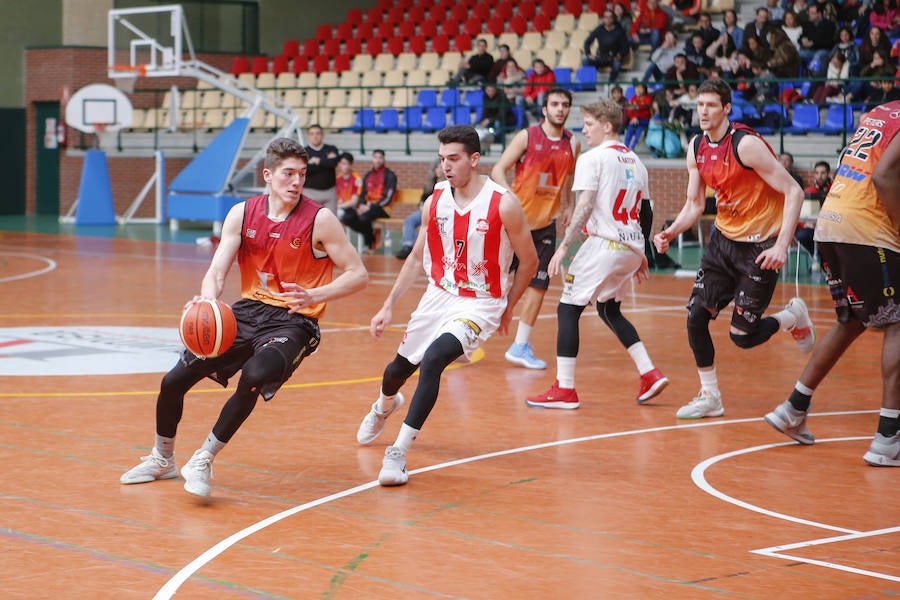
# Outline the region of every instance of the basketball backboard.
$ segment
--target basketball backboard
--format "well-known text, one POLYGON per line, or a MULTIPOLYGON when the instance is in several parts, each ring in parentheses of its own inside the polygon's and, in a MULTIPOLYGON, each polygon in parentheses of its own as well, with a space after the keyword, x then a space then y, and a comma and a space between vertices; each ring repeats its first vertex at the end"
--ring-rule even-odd
POLYGON ((185 26, 183 9, 179 4, 164 6, 109 10, 108 15, 108 76, 113 79, 141 76, 177 76, 181 74, 182 56, 186 50, 193 57, 193 49, 185 26))
POLYGON ((116 87, 105 84, 91 84, 76 91, 69 100, 66 106, 65 120, 68 125, 85 133, 97 133, 98 124, 105 132, 112 132, 131 125, 133 117, 133 109, 131 103, 126 95, 116 87))

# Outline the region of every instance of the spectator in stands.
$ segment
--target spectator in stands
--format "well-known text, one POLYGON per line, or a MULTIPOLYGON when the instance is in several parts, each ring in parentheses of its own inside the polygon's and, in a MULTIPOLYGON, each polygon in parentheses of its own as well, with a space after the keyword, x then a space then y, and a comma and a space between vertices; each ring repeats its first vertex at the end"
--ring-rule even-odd
POLYGON ((630 41, 632 48, 636 48, 641 44, 650 44, 651 52, 659 46, 668 28, 668 18, 663 10, 659 6, 658 0, 646 0, 646 6, 637 16, 632 25, 630 33, 630 41))
POLYGON ((786 12, 790 11, 797 15, 797 22, 801 25, 809 21, 808 12, 808 0, 788 0, 788 3, 786 7, 786 12))
MULTIPOLYGON (((825 161, 820 161, 814 164, 813 183, 804 189, 805 200, 813 200, 819 202, 815 212, 817 213, 827 195, 832 183, 829 163, 825 161)), ((805 214, 801 213, 801 218, 797 225, 797 229, 794 237, 807 251, 811 255, 815 255, 814 230, 814 221, 804 220, 804 216, 808 219, 815 216, 815 214, 805 214)))
POLYGON ((376 235, 372 224, 375 220, 389 217, 387 210, 393 200, 397 187, 397 177, 395 173, 385 166, 385 150, 377 149, 372 152, 372 168, 363 178, 362 187, 360 193, 359 203, 355 210, 347 210, 341 220, 343 224, 362 235, 369 251, 373 252, 378 248, 380 233, 376 235))
POLYGON ((533 60, 532 68, 532 72, 528 75, 525 89, 522 95, 525 110, 534 116, 535 120, 540 120, 544 94, 555 85, 555 75, 542 59, 537 58, 533 60))
POLYGON ((680 30, 687 25, 695 25, 696 19, 702 8, 702 0, 662 0, 659 7, 666 13, 669 23, 674 27, 680 30))
POLYGON ((762 44, 755 38, 752 37, 745 40, 746 48, 742 51, 747 54, 751 61, 766 63, 772 55, 766 39, 766 44, 762 44))
POLYGON ((731 78, 738 68, 737 48, 729 33, 723 30, 719 37, 707 48, 706 55, 713 60, 713 66, 710 70, 711 73, 713 68, 717 68, 724 74, 731 78))
POLYGON ((496 85, 490 83, 485 86, 481 116, 476 126, 482 145, 486 149, 495 141, 503 145, 505 138, 505 132, 513 129, 517 123, 517 117, 506 95, 498 89, 496 85))
POLYGON ((618 77, 623 61, 627 56, 629 51, 628 39, 625 33, 618 24, 612 10, 608 7, 603 14, 601 24, 593 30, 585 41, 583 49, 585 57, 583 61, 583 66, 592 66, 599 70, 608 67, 610 68, 609 81, 615 81, 618 77), (596 43, 596 50, 593 49, 596 43))
POLYGON ((527 79, 527 73, 520 67, 515 59, 510 57, 504 63, 504 67, 498 75, 495 81, 501 86, 503 86, 503 91, 512 105, 517 104, 522 96, 524 86, 518 85, 527 79))
MULTIPOLYGON (((861 66, 859 74, 860 78, 887 77, 893 76, 895 68, 887 52, 882 49, 876 49, 868 63, 863 62, 861 47, 861 66)), ((881 89, 877 82, 869 81, 854 80, 848 84, 845 96, 846 102, 855 101, 860 102, 881 97, 881 89)))
POLYGON ((336 184, 335 184, 337 203, 338 217, 342 218, 344 213, 348 210, 354 210, 358 204, 362 186, 362 179, 360 175, 353 170, 354 158, 352 154, 346 152, 339 155, 336 172, 336 184))
POLYGON ((785 12, 784 19, 781 28, 787 35, 796 48, 799 50, 800 46, 800 38, 803 33, 803 28, 795 12, 788 10, 790 11, 785 12))
POLYGON ((487 41, 480 37, 476 42, 476 52, 467 59, 463 59, 460 64, 459 71, 451 79, 449 83, 452 85, 458 85, 461 83, 479 83, 487 81, 494 63, 494 59, 492 55, 487 52, 487 41))
POLYGON ((757 61, 751 61, 751 69, 755 86, 757 91, 756 100, 759 103, 771 103, 780 101, 778 84, 775 80, 775 77, 769 70, 765 63, 757 61))
POLYGON ((816 88, 813 97, 813 102, 818 105, 825 103, 828 99, 835 97, 840 101, 844 101, 843 91, 849 77, 849 64, 844 56, 842 52, 835 52, 830 59, 826 75, 827 79, 825 83, 816 88))
POLYGON ((768 68, 775 77, 788 79, 797 77, 799 74, 800 62, 800 55, 798 49, 789 38, 787 34, 781 27, 770 29, 767 35, 772 54, 766 64, 768 68))
POLYGON ((675 97, 683 95, 687 93, 687 85, 691 82, 697 82, 700 78, 696 65, 688 61, 684 53, 678 53, 674 59, 673 66, 668 69, 665 75, 666 82, 665 87, 672 92, 675 97))
POLYGON ((753 79, 752 60, 746 52, 739 51, 737 55, 737 68, 732 70, 732 78, 736 81, 735 86, 736 91, 739 93, 743 100, 750 102, 755 101, 757 94, 757 90, 753 79))
POLYGON ((429 166, 428 172, 426 174, 422 192, 417 210, 408 215, 404 220, 402 235, 403 238, 401 247, 395 256, 401 260, 406 259, 411 252, 415 242, 422 221, 421 208, 424 203, 433 192, 435 185, 444 178, 443 169, 442 170, 440 159, 435 159, 429 166))
POLYGON ((896 35, 895 31, 900 23, 900 10, 897 9, 896 3, 888 0, 874 0, 871 11, 869 14, 869 22, 871 29, 876 27, 892 36, 896 35))
POLYGON ((804 32, 800 39, 800 53, 801 61, 811 77, 821 76, 827 70, 828 58, 836 42, 836 27, 835 23, 824 18, 820 4, 811 4, 808 9, 809 22, 804 25, 804 32))
POLYGON ((721 36, 719 30, 712 25, 712 19, 710 14, 706 12, 702 12, 698 14, 697 21, 698 26, 694 33, 699 33, 703 39, 703 47, 704 51, 721 36))
POLYGON ((487 78, 487 81, 497 81, 499 76, 501 75, 507 62, 511 60, 510 49, 507 44, 500 44, 498 47, 498 51, 499 57, 495 60, 487 78))
POLYGON ((860 58, 859 53, 859 49, 856 44, 853 34, 850 28, 845 26, 840 28, 838 34, 838 42, 832 52, 832 54, 839 52, 844 55, 849 65, 849 69, 851 76, 858 75, 860 58))
POLYGON ((778 160, 789 174, 802 188, 803 186, 803 181, 801 176, 794 167, 794 156, 789 152, 783 152, 779 155, 778 160))
POLYGON ((769 22, 769 11, 766 7, 761 7, 756 10, 754 21, 745 26, 743 33, 741 50, 745 51, 750 51, 750 58, 758 58, 754 55, 759 51, 751 47, 750 41, 755 40, 759 47, 767 47, 767 40, 766 35, 768 31, 772 26, 769 22))
POLYGON ((634 19, 634 17, 629 8, 623 2, 613 2, 611 7, 616 18, 616 22, 621 28, 626 33, 630 32, 634 19))
POLYGON ((648 82, 651 78, 657 81, 663 80, 667 71, 674 63, 675 56, 681 52, 676 46, 677 40, 676 35, 671 31, 667 31, 660 46, 652 52, 649 63, 643 77, 643 81, 648 82))
POLYGON ((776 27, 780 26, 784 19, 785 9, 781 4, 780 0, 766 0, 766 7, 769 12, 769 20, 770 24, 776 27))
POLYGON ((896 85, 896 80, 893 71, 889 70, 884 73, 885 78, 875 83, 874 90, 869 96, 865 110, 868 111, 877 106, 895 100, 900 100, 900 89, 896 85))
POLYGON ((882 29, 877 26, 873 26, 863 38, 858 51, 860 64, 863 65, 871 64, 876 51, 881 51, 883 57, 890 57, 891 50, 891 46, 890 42, 882 29))
POLYGON ((714 66, 715 62, 713 58, 707 56, 702 34, 695 31, 685 45, 684 54, 688 61, 694 64, 702 77, 707 75, 710 67, 714 66))
POLYGON ((623 88, 619 85, 614 85, 610 90, 610 98, 617 102, 622 108, 624 112, 627 107, 629 99, 625 98, 623 88))
POLYGON ((732 9, 727 9, 723 14, 723 32, 728 34, 737 49, 741 49, 743 46, 743 29, 739 24, 736 11, 732 9))
POLYGON ((335 187, 336 177, 335 171, 338 161, 339 152, 336 146, 324 143, 323 129, 319 124, 314 124, 307 127, 307 144, 305 148, 309 156, 304 194, 309 198, 329 208, 333 213, 337 214, 337 199, 335 187))
POLYGON ((699 115, 697 109, 699 83, 692 83, 687 86, 687 92, 673 99, 670 120, 678 123, 682 126, 684 133, 682 140, 690 139, 696 134, 700 133, 699 115))
POLYGON ((648 93, 647 84, 640 82, 634 83, 634 93, 629 99, 625 114, 627 125, 624 142, 629 149, 634 150, 648 126, 652 115, 652 107, 653 97, 648 93))

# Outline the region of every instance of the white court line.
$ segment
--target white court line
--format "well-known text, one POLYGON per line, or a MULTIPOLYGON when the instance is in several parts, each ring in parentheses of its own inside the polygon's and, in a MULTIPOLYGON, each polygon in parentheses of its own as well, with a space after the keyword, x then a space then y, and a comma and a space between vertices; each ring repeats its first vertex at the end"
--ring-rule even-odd
POLYGON ((48 265, 42 269, 12 276, 0 278, 0 282, 5 282, 35 277, 48 273, 56 269, 57 263, 51 259, 46 257, 34 254, 2 251, 0 257, 5 256, 11 256, 29 258, 44 262, 48 265))
MULTIPOLYGON (((154 595, 153 600, 170 600, 183 583, 192 576, 201 568, 240 541, 284 519, 304 511, 377 487, 377 481, 373 481, 310 502, 278 513, 251 525, 231 535, 208 549, 180 570, 154 595)), ((761 417, 716 421, 707 421, 609 433, 531 445, 454 460, 410 471, 412 475, 444 469, 478 461, 536 450, 584 442, 660 432, 710 427, 756 422, 763 422, 761 417)), ((860 414, 871 414, 877 412, 873 410, 818 413, 812 416, 818 417, 860 414)))

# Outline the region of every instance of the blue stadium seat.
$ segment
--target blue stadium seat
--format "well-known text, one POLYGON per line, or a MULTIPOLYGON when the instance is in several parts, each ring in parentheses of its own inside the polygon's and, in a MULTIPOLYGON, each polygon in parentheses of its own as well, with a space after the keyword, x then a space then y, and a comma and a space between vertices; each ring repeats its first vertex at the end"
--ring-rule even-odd
POLYGON ((836 104, 831 104, 826 113, 822 130, 827 133, 839 133, 845 130, 849 133, 854 132, 855 114, 852 105, 836 104))
POLYGON ((430 132, 437 131, 444 128, 446 125, 446 120, 447 112, 445 108, 441 107, 430 107, 425 110, 421 128, 423 131, 430 132))
POLYGON ((592 91, 596 89, 597 79, 597 71, 595 67, 591 66, 582 66, 575 73, 573 90, 588 91, 592 91))
POLYGON ((553 69, 557 86, 568 89, 572 81, 572 70, 566 67, 557 67, 553 69))
POLYGON ((355 132, 367 131, 371 131, 375 129, 376 119, 376 114, 374 109, 363 108, 357 111, 354 123, 353 124, 350 129, 355 132))
POLYGON ((433 89, 420 89, 417 95, 416 102, 416 106, 424 108, 434 107, 438 105, 438 100, 437 91, 433 89))
POLYGON ((438 105, 449 109, 453 109, 461 104, 461 98, 460 89, 453 87, 455 88, 447 88, 442 90, 440 96, 438 105))
POLYGON ((422 131, 423 115, 424 109, 416 106, 417 107, 407 107, 403 112, 402 118, 400 122, 400 130, 405 131, 422 131))
POLYGON ((785 132, 792 134, 805 134, 818 131, 819 127, 819 109, 817 104, 794 104, 792 118, 789 126, 785 127, 785 132))
POLYGON ((378 114, 375 125, 375 130, 380 132, 391 131, 395 131, 399 129, 399 111, 396 109, 390 108, 388 109, 382 109, 378 114))
POLYGON ((731 112, 730 112, 728 117, 730 121, 742 121, 744 116, 742 106, 736 103, 733 103, 731 112))
POLYGON ((483 91, 481 88, 475 89, 467 90, 464 97, 463 104, 464 104, 472 108, 477 108, 483 106, 483 91))
POLYGON ((463 105, 457 105, 451 109, 450 113, 451 117, 451 123, 454 125, 472 125, 472 116, 470 107, 463 105))

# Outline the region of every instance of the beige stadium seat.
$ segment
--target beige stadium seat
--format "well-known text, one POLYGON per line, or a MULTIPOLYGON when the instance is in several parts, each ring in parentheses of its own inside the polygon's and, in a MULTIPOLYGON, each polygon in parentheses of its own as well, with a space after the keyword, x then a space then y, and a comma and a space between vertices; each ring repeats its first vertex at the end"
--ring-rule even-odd
POLYGON ((576 70, 582 66, 582 54, 581 47, 572 45, 561 52, 559 57, 556 62, 556 66, 576 70))
POLYGON ((561 52, 567 48, 569 43, 568 40, 568 36, 566 32, 556 30, 552 30, 544 33, 543 44, 543 48, 550 49, 561 52))
POLYGON ((394 70, 394 56, 389 53, 380 53, 375 57, 372 69, 386 74, 388 72, 394 70))
POLYGON ((441 58, 440 68, 451 71, 455 73, 459 70, 460 63, 462 59, 462 54, 459 52, 451 51, 443 54, 441 58))
POLYGON ((145 127, 149 129, 154 129, 163 130, 169 128, 169 112, 167 109, 159 108, 152 108, 147 111, 145 118, 145 127))
POLYGON ((312 118, 314 113, 312 110, 303 108, 295 108, 293 112, 298 118, 297 125, 304 128, 309 126, 312 122, 312 118))
POLYGON ((576 20, 573 14, 559 14, 556 18, 554 24, 554 30, 566 33, 570 32, 576 29, 576 20))
POLYGON ((179 110, 179 120, 178 124, 180 129, 192 130, 204 127, 204 113, 197 109, 179 110))
MULTIPOLYGON (((199 99, 200 93, 196 90, 189 89, 182 92, 181 99, 181 108, 193 108, 199 105, 199 99)), ((162 106, 167 108, 167 96, 164 98, 162 106)))
POLYGON ((342 129, 346 129, 353 125, 355 118, 356 110, 349 108, 337 108, 332 114, 328 124, 328 128, 336 130, 342 129))
POLYGON ((519 36, 515 33, 511 32, 506 32, 501 34, 497 39, 497 46, 505 44, 509 47, 511 52, 517 50, 520 46, 521 41, 519 36))
POLYGON ((359 88, 352 88, 348 90, 344 106, 352 108, 365 108, 368 100, 368 90, 363 90, 359 88))
POLYGON ((368 106, 372 108, 387 108, 392 106, 392 90, 388 88, 376 88, 371 91, 371 95, 368 102, 368 106))
POLYGON ((202 93, 200 106, 205 109, 213 109, 222 107, 222 93, 217 90, 207 90, 202 93))
POLYGON ((405 81, 405 76, 404 72, 391 70, 384 74, 384 79, 382 85, 386 87, 394 87, 403 86, 405 81))
POLYGON ((440 69, 435 69, 430 72, 426 81, 427 85, 433 87, 443 87, 447 85, 447 83, 451 76, 451 72, 440 69))
POLYGON ((543 35, 539 32, 529 31, 522 35, 520 49, 527 49, 534 53, 539 52, 544 46, 543 35))
POLYGON ((406 78, 406 87, 423 87, 427 85, 427 79, 428 75, 427 72, 420 70, 413 70, 415 71, 408 72, 406 78))
POLYGON ((417 69, 418 57, 413 53, 405 52, 398 55, 396 60, 395 69, 400 71, 407 72, 417 69))
POLYGON ((276 78, 274 74, 268 72, 264 72, 259 74, 256 79, 256 88, 267 90, 268 89, 274 89, 276 86, 276 78))
MULTIPOLYGON (((484 39, 487 43, 488 52, 495 48, 498 43, 497 38, 493 34, 485 32, 481 32, 475 39, 484 39)), ((475 44, 475 40, 473 40, 473 51, 475 44)))
POLYGON ((434 52, 424 52, 419 58, 418 68, 429 71, 440 68, 441 56, 434 52))
MULTIPOLYGON (((525 49, 511 51, 511 56, 515 59, 522 69, 526 70, 532 66, 533 54, 531 50, 525 49)), ((547 66, 552 69, 555 65, 548 63, 547 66)))
POLYGON ((213 130, 223 129, 231 121, 230 116, 232 112, 228 109, 214 109, 204 112, 204 122, 205 128, 213 130))
POLYGON ((353 71, 345 71, 340 73, 338 81, 338 86, 344 88, 348 88, 355 87, 359 86, 360 80, 360 73, 353 71))
POLYGON ((359 73, 365 73, 373 69, 374 61, 373 57, 369 53, 357 54, 353 59, 351 69, 359 73))
POLYGON ((296 87, 296 75, 291 72, 285 71, 286 72, 279 73, 276 78, 275 83, 276 88, 283 90, 296 87))
POLYGON ((591 12, 583 12, 579 18, 578 21, 577 29, 583 30, 589 33, 599 26, 600 22, 600 17, 597 13, 591 12))
POLYGON ((568 47, 572 47, 576 48, 580 50, 583 49, 584 43, 590 34, 590 31, 581 29, 578 29, 570 34, 568 42, 568 47))
POLYGON ((416 88, 408 88, 395 89, 392 105, 393 108, 401 109, 410 106, 415 105, 417 92, 416 88))
POLYGON ((252 73, 242 73, 237 76, 238 82, 248 87, 254 87, 256 83, 256 76, 252 73))
POLYGON ((338 87, 338 73, 331 71, 325 71, 320 73, 318 77, 317 85, 320 89, 325 88, 333 88, 338 87))
POLYGON ((271 113, 267 113, 261 110, 257 110, 251 119, 250 124, 250 129, 255 130, 260 130, 265 129, 271 127, 269 123, 269 117, 272 116, 271 113))
POLYGON ((325 100, 323 105, 328 108, 338 108, 347 106, 347 94, 346 90, 340 89, 331 90, 325 91, 325 100))
POLYGON ((196 88, 200 90, 214 89, 215 85, 214 87, 212 84, 202 80, 198 80, 196 88))
POLYGON ((362 73, 362 78, 360 82, 361 86, 370 88, 377 87, 382 85, 383 74, 378 71, 371 70, 366 72, 362 73))
POLYGON ((550 49, 544 49, 534 54, 534 59, 538 58, 542 59, 545 63, 551 70, 557 66, 558 66, 558 62, 559 54, 556 50, 550 49))
POLYGON ((304 108, 316 109, 324 105, 325 93, 324 91, 313 89, 309 89, 304 96, 304 108))
POLYGON ((304 98, 304 92, 296 88, 286 90, 283 99, 284 102, 295 109, 303 106, 304 98))
POLYGON ((139 108, 134 108, 132 115, 132 122, 126 129, 133 131, 136 131, 144 129, 144 123, 147 112, 147 110, 139 108))
POLYGON ((312 72, 303 72, 298 75, 296 85, 299 88, 316 88, 318 81, 317 75, 312 72))

